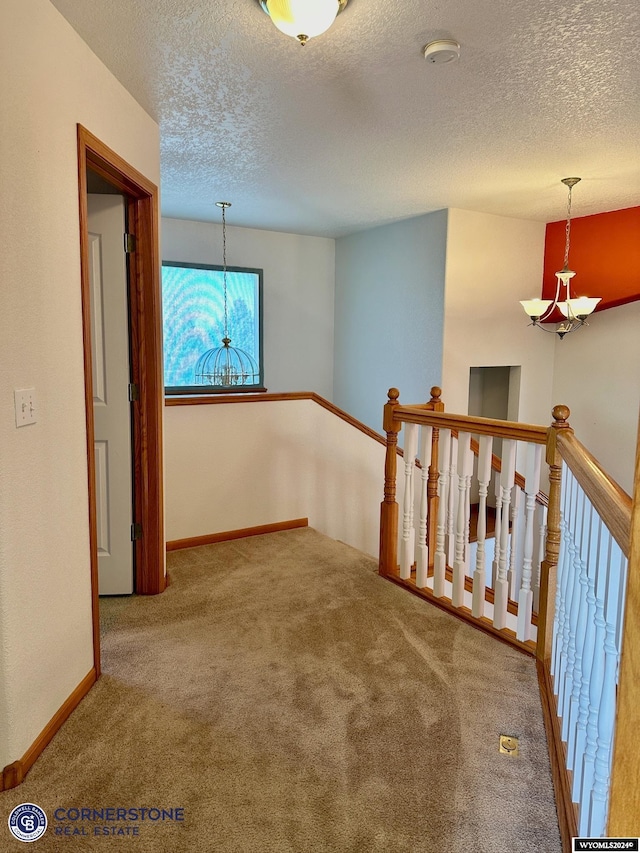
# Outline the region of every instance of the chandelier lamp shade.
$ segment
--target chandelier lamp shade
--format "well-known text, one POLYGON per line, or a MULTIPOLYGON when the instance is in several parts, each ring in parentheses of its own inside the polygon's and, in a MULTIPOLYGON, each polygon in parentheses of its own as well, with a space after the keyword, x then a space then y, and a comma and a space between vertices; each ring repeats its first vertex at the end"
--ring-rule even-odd
POLYGON ((308 40, 325 32, 331 27, 337 15, 347 4, 348 0, 258 0, 263 9, 270 17, 275 26, 283 33, 297 39, 300 44, 304 46, 308 40))
POLYGON ((587 317, 593 312, 602 298, 582 296, 577 298, 571 296, 571 281, 576 274, 569 266, 569 259, 571 220, 572 188, 582 179, 577 177, 563 178, 562 182, 568 189, 567 218, 565 232, 565 248, 563 268, 555 274, 557 279, 555 296, 553 300, 536 298, 520 302, 525 312, 531 319, 531 324, 545 331, 555 332, 561 340, 567 334, 587 324, 587 317), (540 324, 553 321, 549 320, 557 308, 565 319, 553 329, 546 329, 540 324))
POLYGON ((253 357, 243 350, 231 346, 231 339, 229 335, 227 278, 226 241, 226 210, 231 206, 230 202, 223 201, 215 203, 222 211, 223 257, 224 330, 224 335, 221 341, 222 346, 207 350, 199 358, 195 367, 196 384, 207 385, 228 388, 245 385, 254 385, 260 381, 260 371, 253 357))

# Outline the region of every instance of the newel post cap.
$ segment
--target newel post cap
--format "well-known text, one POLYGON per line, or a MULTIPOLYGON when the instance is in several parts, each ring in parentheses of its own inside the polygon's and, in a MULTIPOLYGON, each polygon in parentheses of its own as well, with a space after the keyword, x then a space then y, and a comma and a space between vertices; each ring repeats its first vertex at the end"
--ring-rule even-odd
POLYGON ((398 389, 391 387, 388 392, 388 402, 384 405, 383 424, 383 430, 388 433, 398 433, 402 427, 402 422, 396 422, 394 418, 394 410, 399 404, 398 399, 400 393, 398 389))
POLYGON ((570 409, 565 405, 558 405, 553 408, 552 413, 554 420, 553 427, 557 429, 571 429, 570 425, 568 421, 570 414, 570 409))

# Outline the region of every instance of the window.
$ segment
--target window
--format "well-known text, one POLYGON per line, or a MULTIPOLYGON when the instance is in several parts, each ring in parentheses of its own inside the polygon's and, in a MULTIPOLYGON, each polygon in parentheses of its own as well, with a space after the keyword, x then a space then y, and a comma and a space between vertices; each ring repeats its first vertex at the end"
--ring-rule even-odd
POLYGON ((248 369, 245 383, 235 382, 226 384, 213 377, 210 358, 208 367, 203 367, 201 357, 215 349, 224 349, 223 340, 225 336, 225 308, 223 268, 219 266, 169 262, 162 262, 162 277, 165 393, 172 394, 213 393, 258 390, 263 388, 262 327, 262 270, 227 266, 227 330, 230 341, 229 348, 243 351, 255 361, 256 371, 248 369))

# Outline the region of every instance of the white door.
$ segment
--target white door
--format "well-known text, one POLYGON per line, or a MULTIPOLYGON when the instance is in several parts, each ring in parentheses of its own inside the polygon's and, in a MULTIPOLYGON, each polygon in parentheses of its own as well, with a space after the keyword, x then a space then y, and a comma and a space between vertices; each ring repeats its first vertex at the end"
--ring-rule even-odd
POLYGON ((129 594, 133 592, 132 487, 131 418, 129 395, 130 370, 127 280, 126 259, 124 248, 125 216, 124 197, 117 195, 102 195, 88 194, 89 257, 91 301, 91 334, 93 365, 97 531, 99 566, 99 595, 129 594))

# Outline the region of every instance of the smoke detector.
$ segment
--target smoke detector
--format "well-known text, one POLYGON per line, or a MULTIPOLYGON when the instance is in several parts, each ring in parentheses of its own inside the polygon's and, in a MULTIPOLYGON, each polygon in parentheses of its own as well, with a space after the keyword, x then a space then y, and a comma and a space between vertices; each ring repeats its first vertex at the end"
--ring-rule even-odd
POLYGON ((423 51, 425 59, 430 62, 436 64, 443 64, 458 60, 460 53, 460 46, 456 41, 448 39, 433 40, 425 46, 423 51))

